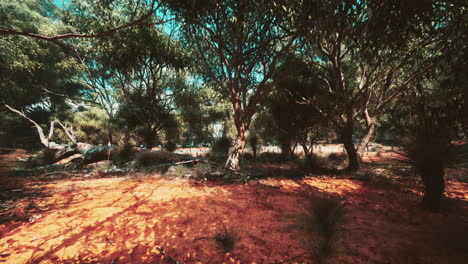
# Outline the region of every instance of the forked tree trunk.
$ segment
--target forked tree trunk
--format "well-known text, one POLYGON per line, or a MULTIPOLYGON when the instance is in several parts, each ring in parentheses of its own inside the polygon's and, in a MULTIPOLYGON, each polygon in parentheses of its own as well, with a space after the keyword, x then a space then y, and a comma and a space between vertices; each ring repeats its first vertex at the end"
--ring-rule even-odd
POLYGON ((348 165, 347 170, 351 172, 354 172, 360 169, 360 163, 358 154, 352 139, 353 130, 349 128, 347 128, 342 131, 342 140, 347 153, 349 162, 348 165))
POLYGON ((243 153, 245 148, 248 134, 248 130, 246 129, 244 125, 242 125, 236 130, 238 130, 238 134, 236 139, 234 142, 233 146, 230 148, 227 160, 225 164, 225 168, 231 170, 239 170, 240 168, 240 157, 243 153))
POLYGON ((360 143, 357 149, 357 154, 358 152, 359 157, 362 157, 368 144, 373 136, 373 135, 375 131, 375 122, 371 122, 368 126, 367 131, 364 137, 362 138, 360 143))

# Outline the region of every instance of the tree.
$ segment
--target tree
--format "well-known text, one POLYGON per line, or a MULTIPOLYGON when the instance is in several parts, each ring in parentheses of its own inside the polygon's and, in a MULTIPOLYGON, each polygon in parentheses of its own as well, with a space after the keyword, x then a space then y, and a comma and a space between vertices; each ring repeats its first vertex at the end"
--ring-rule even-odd
MULTIPOLYGON (((0 103, 9 105, 24 112, 29 116, 36 112, 41 112, 43 116, 39 119, 33 118, 41 124, 48 123, 47 119, 56 113, 70 109, 69 102, 63 95, 72 97, 77 96, 83 87, 75 78, 82 73, 82 68, 76 60, 68 56, 67 52, 53 44, 33 41, 35 40, 23 36, 7 35, 0 35, 0 92, 0 103)), ((1 1, 0 6, 0 17, 1 15, 0 27, 8 25, 19 30, 29 30, 39 32, 56 32, 63 28, 62 23, 51 23, 51 19, 55 19, 56 10, 44 1, 33 1, 11 2, 1 1)), ((1 114, 1 119, 8 116, 1 114)), ((15 140, 7 143, 12 144, 15 140)), ((7 128, 2 126, 2 130, 7 128)), ((22 133, 14 133, 18 135, 22 133)))
POLYGON ((416 78, 433 68, 440 59, 440 54, 445 52, 449 46, 445 41, 449 35, 454 34, 460 26, 456 23, 449 23, 462 13, 461 9, 454 8, 449 2, 441 1, 434 5, 429 1, 418 1, 410 3, 406 1, 336 1, 331 2, 315 1, 296 1, 296 10, 301 13, 297 25, 302 30, 304 45, 299 52, 305 55, 305 60, 322 68, 318 75, 326 84, 330 93, 338 100, 340 109, 339 118, 334 124, 340 129, 341 138, 349 158, 349 170, 354 171, 360 167, 359 158, 373 134, 377 120, 381 114, 389 109, 416 78), (359 116, 363 116, 367 127, 367 131, 358 148, 354 145, 353 136, 359 116))
POLYGON ((401 144, 405 161, 412 165, 421 176, 424 187, 424 194, 422 205, 427 208, 434 209, 439 209, 444 194, 445 186, 444 171, 446 167, 456 165, 467 161, 467 153, 459 152, 454 147, 451 142, 457 136, 458 128, 456 124, 459 114, 462 97, 460 92, 447 90, 435 83, 435 86, 427 85, 432 83, 426 80, 417 84, 417 92, 413 92, 405 96, 405 106, 393 114, 392 119, 397 128, 400 135, 404 136, 399 138, 401 144))
MULTIPOLYGON (((103 102, 103 105, 112 107, 112 93, 116 93, 117 101, 120 105, 116 118, 122 119, 125 126, 139 134, 147 148, 152 148, 158 141, 158 132, 170 129, 175 133, 166 133, 172 136, 171 140, 177 141, 178 130, 175 125, 174 111, 178 105, 176 99, 187 87, 185 77, 181 71, 188 66, 188 58, 176 41, 169 36, 165 36, 161 31, 154 27, 145 27, 141 26, 123 30, 118 32, 107 38, 100 40, 96 53, 99 59, 89 61, 90 65, 97 65, 100 70, 96 73, 92 72, 88 75, 92 81, 91 85, 98 93, 96 98, 103 102), (101 81, 99 77, 106 77, 101 81), (109 85, 113 91, 108 90, 109 85)), ((108 109, 110 114, 112 109, 108 109)))
POLYGON ((328 95, 325 83, 316 76, 316 69, 313 69, 299 57, 288 55, 282 59, 282 61, 273 78, 275 87, 270 96, 264 100, 265 107, 256 123, 255 128, 259 126, 260 121, 270 135, 265 134, 264 129, 260 129, 262 136, 273 137, 280 145, 284 154, 294 155, 293 149, 299 144, 307 157, 311 152, 314 144, 327 133, 330 128, 331 121, 334 116, 335 103, 334 98, 328 95))
POLYGON ((314 144, 328 133, 336 114, 336 102, 326 89, 326 83, 316 76, 319 70, 301 60, 302 59, 294 56, 287 56, 274 77, 277 90, 277 98, 270 105, 271 112, 280 132, 288 134, 294 141, 302 147, 305 155, 308 156, 311 152, 314 144))
POLYGON ((26 28, 17 28, 15 24, 9 24, 3 25, 0 29, 0 35, 11 36, 22 36, 33 39, 45 41, 56 45, 72 52, 76 55, 80 54, 76 45, 73 40, 80 39, 97 39, 107 37, 121 30, 133 27, 137 25, 142 26, 151 27, 155 25, 163 24, 167 21, 148 22, 161 7, 161 3, 154 0, 150 1, 124 2, 97 0, 76 0, 69 3, 68 2, 64 12, 50 12, 58 10, 57 6, 50 2, 43 0, 39 1, 29 0, 25 0, 23 6, 36 6, 40 5, 42 9, 41 15, 54 16, 58 21, 67 26, 58 32, 39 32, 36 27, 26 28), (119 24, 112 23, 117 21, 119 24))
POLYGON ((237 136, 230 151, 224 167, 235 170, 239 169, 239 158, 245 147, 250 125, 260 99, 267 94, 272 88, 271 78, 281 58, 292 44, 294 40, 294 34, 285 32, 282 28, 285 22, 291 15, 284 6, 277 6, 276 2, 244 0, 238 1, 231 0, 227 1, 178 1, 171 4, 173 9, 181 19, 184 36, 193 51, 202 65, 205 81, 212 83, 223 96, 229 98, 234 112, 233 120, 237 131, 237 136))

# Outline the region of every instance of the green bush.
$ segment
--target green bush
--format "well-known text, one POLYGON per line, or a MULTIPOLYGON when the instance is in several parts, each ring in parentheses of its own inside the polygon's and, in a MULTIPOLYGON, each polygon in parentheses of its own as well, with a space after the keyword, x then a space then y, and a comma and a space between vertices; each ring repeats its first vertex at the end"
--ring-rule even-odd
POLYGON ((232 143, 231 139, 230 139, 226 137, 221 137, 213 144, 212 148, 212 152, 213 154, 227 156, 232 143))
POLYGON ((149 167, 157 165, 169 163, 173 163, 179 161, 179 159, 171 154, 166 152, 152 151, 144 151, 136 154, 135 161, 135 162, 136 167, 149 167))
POLYGON ((253 154, 249 153, 248 154, 247 152, 243 154, 243 160, 247 161, 251 161, 255 159, 254 158, 253 154))
POLYGON ((173 172, 172 170, 172 175, 176 176, 177 177, 183 177, 187 174, 188 174, 190 170, 185 166, 182 164, 175 166, 173 172))
POLYGON ((177 144, 176 142, 171 140, 172 141, 167 141, 164 146, 165 150, 172 152, 176 150, 177 148, 177 144))
POLYGON ((264 152, 259 155, 259 160, 263 162, 279 163, 291 160, 291 158, 289 155, 281 153, 265 152, 264 152))
POLYGON ((328 155, 328 159, 329 159, 335 162, 345 162, 347 159, 348 158, 346 154, 344 153, 332 153, 328 155))
POLYGON ((316 252, 316 256, 318 260, 318 263, 322 263, 331 254, 337 228, 338 222, 342 219, 344 212, 342 204, 340 200, 331 196, 325 196, 311 195, 308 200, 306 206, 304 207, 305 211, 304 213, 295 217, 293 227, 298 228, 310 235, 316 234, 321 238, 321 242, 317 251, 316 252))
POLYGON ((207 175, 208 174, 210 173, 212 169, 210 165, 206 163, 202 163, 200 162, 195 165, 192 170, 194 175, 194 178, 197 179, 205 179, 207 175))
POLYGON ((299 169, 305 172, 311 172, 327 168, 329 167, 329 163, 328 159, 324 158, 313 153, 311 153, 299 162, 299 169))
POLYGON ((56 154, 56 150, 51 149, 47 148, 43 148, 39 153, 38 155, 38 159, 40 160, 41 165, 46 165, 51 164, 55 162, 56 154))
POLYGON ((230 139, 226 137, 222 137, 215 141, 215 142, 212 146, 211 152, 208 154, 210 160, 216 162, 220 163, 226 161, 231 145, 231 141, 230 139))
POLYGON ((129 161, 133 159, 134 157, 133 147, 129 144, 124 144, 120 149, 119 147, 119 151, 113 154, 111 158, 113 163, 117 165, 122 165, 129 161))

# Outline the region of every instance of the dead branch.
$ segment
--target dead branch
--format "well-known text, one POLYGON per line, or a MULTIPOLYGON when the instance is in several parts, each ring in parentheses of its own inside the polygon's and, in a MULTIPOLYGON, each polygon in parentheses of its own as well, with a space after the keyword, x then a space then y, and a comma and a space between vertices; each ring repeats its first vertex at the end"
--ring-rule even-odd
POLYGON ((42 128, 34 121, 26 116, 25 114, 18 110, 13 108, 7 104, 5 104, 5 107, 12 112, 17 114, 23 118, 27 120, 34 125, 39 135, 41 143, 45 146, 48 147, 49 145, 49 141, 46 137, 42 128))
POLYGON ((61 174, 70 176, 74 175, 74 174, 63 171, 55 171, 51 172, 45 173, 41 175, 42 177, 56 174, 61 174))
POLYGON ((66 126, 61 123, 60 121, 56 121, 62 128, 67 136, 71 141, 73 144, 77 144, 77 141, 76 136, 72 130, 69 131, 66 126))

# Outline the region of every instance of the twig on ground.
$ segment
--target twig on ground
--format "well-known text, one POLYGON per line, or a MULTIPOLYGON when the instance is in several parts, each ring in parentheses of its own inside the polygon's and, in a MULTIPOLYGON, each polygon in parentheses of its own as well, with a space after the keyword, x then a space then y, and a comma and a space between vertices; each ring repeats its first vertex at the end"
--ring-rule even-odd
POLYGON ((73 173, 69 173, 64 171, 55 171, 51 172, 45 173, 41 175, 42 177, 56 174, 62 174, 71 176, 75 175, 73 173))
POLYGON ((107 236, 106 238, 106 242, 107 242, 112 245, 114 245, 114 244, 107 236))
POLYGON ((193 239, 193 242, 206 239, 211 239, 214 237, 200 237, 193 239))
POLYGON ((171 256, 166 253, 163 247, 161 247, 157 246, 156 248, 158 249, 163 256, 167 257, 167 259, 175 264, 183 264, 183 263, 178 261, 171 256))
POLYGON ((130 254, 132 261, 134 258, 134 254, 137 248, 138 248, 140 244, 139 243, 132 249, 131 256, 130 254))

